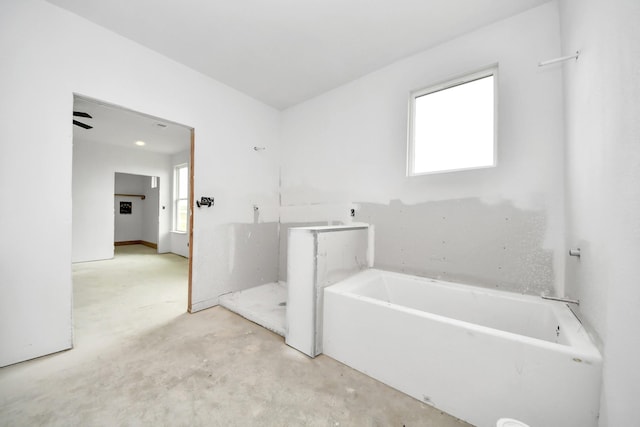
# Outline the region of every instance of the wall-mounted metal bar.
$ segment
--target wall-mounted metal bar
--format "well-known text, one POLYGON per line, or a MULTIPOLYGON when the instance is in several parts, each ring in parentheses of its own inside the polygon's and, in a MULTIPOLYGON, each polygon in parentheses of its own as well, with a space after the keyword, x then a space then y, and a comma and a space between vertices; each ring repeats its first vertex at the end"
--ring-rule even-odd
POLYGON ((542 61, 538 63, 539 68, 540 67, 550 65, 561 62, 567 61, 572 59, 576 59, 577 60, 580 54, 580 53, 579 49, 574 55, 565 56, 545 61, 542 61))
POLYGON ((544 295, 540 296, 544 299, 558 301, 573 304, 579 305, 579 300, 570 299, 566 298, 556 297, 544 295))
POLYGON ((140 200, 144 200, 146 197, 145 195, 131 194, 122 194, 116 193, 115 196, 130 197, 138 197, 142 199, 140 200))

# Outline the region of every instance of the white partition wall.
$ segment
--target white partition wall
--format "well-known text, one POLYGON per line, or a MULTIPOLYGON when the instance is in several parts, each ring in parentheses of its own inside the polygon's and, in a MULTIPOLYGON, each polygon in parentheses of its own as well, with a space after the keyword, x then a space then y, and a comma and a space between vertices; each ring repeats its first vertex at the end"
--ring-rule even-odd
POLYGON ((288 264, 287 270, 288 282, 288 296, 286 318, 287 327, 286 344, 310 356, 314 357, 322 352, 322 329, 323 289, 361 270, 373 265, 373 228, 366 224, 356 225, 300 227, 289 229, 288 264))
MULTIPOLYGON (((260 241, 248 240, 241 246, 233 233, 240 225, 257 228, 278 222, 280 115, 278 110, 76 15, 44 1, 2 0, 0 4, 0 87, 3 124, 0 128, 1 195, 13 208, 2 208, 0 218, 5 227, 0 259, 0 280, 3 293, 0 303, 0 367, 72 347, 72 299, 71 260, 81 260, 71 232, 76 226, 74 189, 72 202, 72 155, 74 150, 72 117, 74 93, 195 128, 195 197, 216 196, 216 208, 194 211, 192 312, 216 305, 220 294, 277 279, 277 263, 268 258, 255 258, 251 252, 278 246, 277 226, 273 225, 260 241), (254 205, 260 205, 260 225, 254 225, 254 205), (23 113, 36 104, 38 119, 23 113), (253 151, 253 146, 266 147, 262 152, 253 151)), ((134 170, 130 167, 118 167, 120 172, 160 176, 160 186, 171 181, 152 165, 142 170, 134 170)), ((113 208, 113 194, 103 202, 109 215, 113 208)), ((113 181, 113 172, 107 177, 98 177, 98 185, 113 181)), ((108 251, 95 258, 111 258, 108 251)), ((91 230, 103 237, 99 230, 91 230)))

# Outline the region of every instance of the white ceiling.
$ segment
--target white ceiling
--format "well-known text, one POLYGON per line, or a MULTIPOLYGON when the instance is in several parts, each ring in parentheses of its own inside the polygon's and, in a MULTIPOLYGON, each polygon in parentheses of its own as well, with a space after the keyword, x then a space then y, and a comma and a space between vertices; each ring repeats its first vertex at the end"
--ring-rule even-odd
POLYGON ((137 150, 155 152, 167 154, 173 154, 190 149, 191 131, 188 127, 115 106, 75 96, 74 103, 74 111, 86 112, 93 118, 73 117, 78 121, 94 127, 90 129, 85 129, 73 125, 74 138, 80 138, 87 141, 110 144, 137 150), (145 146, 138 146, 134 143, 139 140, 144 141, 145 146))
POLYGON ((462 34, 549 1, 543 0, 179 0, 47 0, 58 5, 279 109, 283 109, 306 100, 405 57, 462 34))

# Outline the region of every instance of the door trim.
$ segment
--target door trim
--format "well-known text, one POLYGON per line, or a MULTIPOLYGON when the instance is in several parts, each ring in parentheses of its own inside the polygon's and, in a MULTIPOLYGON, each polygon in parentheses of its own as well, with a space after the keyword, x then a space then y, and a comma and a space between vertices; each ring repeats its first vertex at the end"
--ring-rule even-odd
POLYGON ((193 246, 194 208, 194 161, 195 131, 192 127, 191 132, 190 150, 189 187, 189 222, 188 230, 189 248, 188 271, 188 303, 187 312, 192 313, 193 303, 192 305, 193 269, 193 246))

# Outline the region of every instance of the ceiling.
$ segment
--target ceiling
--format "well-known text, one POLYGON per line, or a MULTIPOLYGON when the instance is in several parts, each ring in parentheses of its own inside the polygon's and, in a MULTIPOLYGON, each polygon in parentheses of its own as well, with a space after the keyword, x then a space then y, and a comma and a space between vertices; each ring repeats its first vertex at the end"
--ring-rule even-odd
POLYGON ((49 0, 53 4, 58 5, 268 104, 278 109, 283 109, 304 101, 410 55, 462 34, 544 3, 549 0, 225 0, 49 0))
POLYGON ((74 138, 78 138, 91 142, 104 143, 138 150, 168 154, 173 154, 190 149, 191 133, 190 128, 119 107, 76 96, 74 100, 74 111, 87 112, 92 118, 75 117, 73 119, 94 127, 90 129, 85 129, 73 125, 74 138), (145 146, 136 146, 135 141, 145 141, 145 146))

